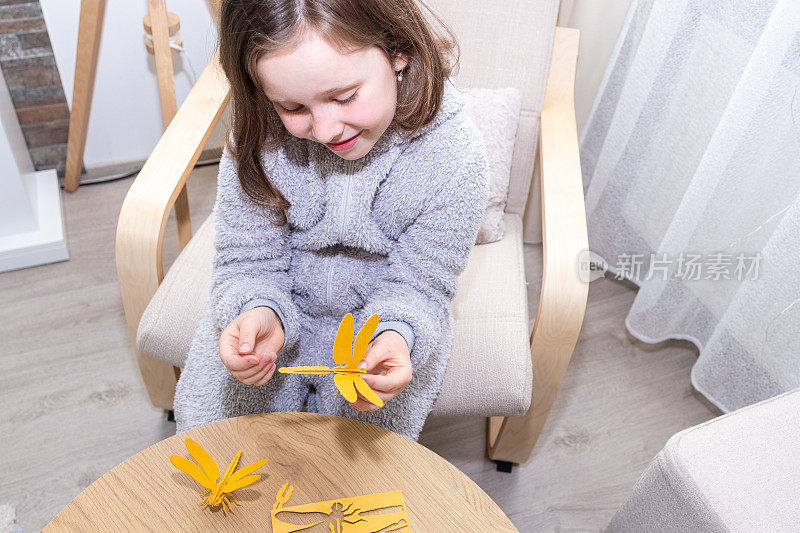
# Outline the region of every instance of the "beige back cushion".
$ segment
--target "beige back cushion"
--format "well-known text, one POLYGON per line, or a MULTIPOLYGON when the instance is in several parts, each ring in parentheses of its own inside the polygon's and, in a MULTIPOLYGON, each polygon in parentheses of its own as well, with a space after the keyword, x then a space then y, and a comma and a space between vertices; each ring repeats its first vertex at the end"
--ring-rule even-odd
POLYGON ((558 11, 559 0, 488 0, 474 1, 454 0, 426 0, 426 4, 451 28, 457 37, 460 47, 459 70, 453 81, 460 87, 500 88, 515 87, 521 92, 522 107, 512 162, 508 201, 505 212, 523 216, 533 173, 538 137, 539 118, 543 100, 558 11))

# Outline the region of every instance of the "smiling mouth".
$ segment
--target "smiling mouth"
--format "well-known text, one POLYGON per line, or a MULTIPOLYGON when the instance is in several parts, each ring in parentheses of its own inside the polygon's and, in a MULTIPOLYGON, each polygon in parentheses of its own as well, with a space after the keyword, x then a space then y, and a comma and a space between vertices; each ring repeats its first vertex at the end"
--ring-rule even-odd
POLYGON ((364 130, 358 133, 352 137, 346 140, 339 143, 325 143, 328 147, 334 150, 341 150, 346 149, 351 147, 359 137, 364 130))

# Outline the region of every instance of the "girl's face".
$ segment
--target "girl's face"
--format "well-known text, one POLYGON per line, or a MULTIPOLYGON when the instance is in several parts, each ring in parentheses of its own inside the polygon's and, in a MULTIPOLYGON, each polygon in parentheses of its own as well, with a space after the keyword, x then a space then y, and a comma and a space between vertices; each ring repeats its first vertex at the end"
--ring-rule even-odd
POLYGON ((355 160, 365 156, 392 122, 396 109, 397 88, 396 74, 406 66, 407 60, 402 57, 397 57, 392 65, 379 47, 365 48, 342 55, 315 32, 311 33, 294 49, 268 55, 264 54, 257 60, 256 71, 262 88, 273 105, 289 133, 297 137, 324 144, 339 157, 349 160, 355 160))

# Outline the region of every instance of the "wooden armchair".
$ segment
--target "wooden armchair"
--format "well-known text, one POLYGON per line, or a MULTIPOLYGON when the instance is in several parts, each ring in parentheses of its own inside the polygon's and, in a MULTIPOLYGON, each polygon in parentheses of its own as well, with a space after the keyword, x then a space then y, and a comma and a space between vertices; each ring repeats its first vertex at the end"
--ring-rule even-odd
MULTIPOLYGON (((578 45, 578 30, 553 27, 559 2, 507 2, 497 0, 497 9, 515 11, 508 16, 521 17, 534 10, 552 26, 530 33, 531 28, 522 28, 519 34, 530 42, 553 42, 544 94, 522 105, 526 120, 520 120, 506 219, 506 237, 497 243, 475 246, 466 271, 459 279, 459 293, 453 306, 457 327, 460 319, 468 322, 463 329, 455 328, 454 349, 440 396, 432 414, 470 414, 487 417, 488 456, 504 468, 526 461, 546 420, 574 349, 584 316, 588 287, 577 275, 577 256, 588 247, 573 92, 578 45), (501 347, 510 345, 504 315, 478 321, 464 315, 476 291, 462 291, 462 284, 494 284, 498 261, 517 263, 514 280, 502 279, 522 307, 513 320, 513 341, 523 348, 516 353, 521 372, 508 370, 479 398, 465 398, 462 389, 456 397, 448 384, 465 356, 459 350, 474 349, 459 341, 460 332, 485 323, 505 337, 497 339, 501 347), (541 188, 541 211, 544 260, 542 286, 533 332, 529 337, 522 248, 522 218, 532 179, 537 123, 541 188), (499 390, 515 400, 494 405, 499 390)), ((159 342, 182 335, 183 358, 194 330, 186 325, 179 333, 172 323, 154 325, 153 313, 145 313, 163 281, 162 246, 167 216, 229 99, 229 89, 214 57, 197 81, 131 187, 122 206, 116 237, 116 261, 125 312, 139 367, 153 406, 170 410, 179 369, 180 357, 162 355, 159 342), (152 341, 159 328, 169 332, 161 341, 152 341), (139 350, 146 350, 172 362, 156 358, 139 350)), ((466 47, 462 38, 462 65, 469 62, 470 47, 478 53, 486 48, 486 36, 472 34, 476 11, 497 12, 482 2, 454 2, 442 0, 430 3, 459 36, 474 36, 466 47)), ((197 267, 209 280, 213 250, 213 220, 206 220, 171 268, 164 286, 202 285, 202 281, 180 282, 179 262, 202 261, 197 267)), ((199 314, 198 306, 210 288, 204 287, 196 296, 176 298, 172 292, 160 298, 165 301, 189 301, 185 311, 175 311, 178 315, 199 314)), ((546 60, 542 71, 518 76, 517 83, 543 76, 549 65, 546 60)), ((492 80, 493 73, 481 73, 473 81, 492 80)), ((513 85, 504 79, 494 80, 495 88, 513 85)), ((485 355, 502 359, 513 357, 505 352, 485 355)), ((524 50, 515 52, 520 58, 529 55, 524 50)))

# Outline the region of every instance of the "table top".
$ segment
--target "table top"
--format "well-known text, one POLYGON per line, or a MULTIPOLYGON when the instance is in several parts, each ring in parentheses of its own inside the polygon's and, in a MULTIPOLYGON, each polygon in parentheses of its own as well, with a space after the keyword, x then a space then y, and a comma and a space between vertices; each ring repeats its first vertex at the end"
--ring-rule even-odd
POLYGON ((212 530, 271 529, 270 511, 282 485, 288 481, 295 486, 288 506, 383 492, 401 490, 412 529, 417 532, 432 531, 517 531, 511 522, 486 493, 464 474, 438 455, 415 442, 379 427, 342 417, 300 412, 296 413, 270 413, 233 418, 198 427, 161 441, 130 458, 104 475, 83 491, 52 520, 45 530, 212 530), (262 476, 258 482, 233 492, 242 506, 234 506, 234 514, 223 515, 221 508, 201 509, 199 504, 205 489, 170 463, 169 456, 173 454, 189 457, 184 441, 187 436, 196 441, 213 457, 223 471, 238 450, 243 450, 238 469, 266 457, 270 461, 256 472, 262 476))

